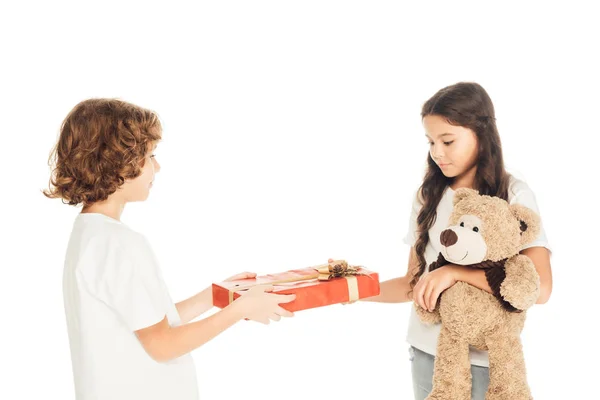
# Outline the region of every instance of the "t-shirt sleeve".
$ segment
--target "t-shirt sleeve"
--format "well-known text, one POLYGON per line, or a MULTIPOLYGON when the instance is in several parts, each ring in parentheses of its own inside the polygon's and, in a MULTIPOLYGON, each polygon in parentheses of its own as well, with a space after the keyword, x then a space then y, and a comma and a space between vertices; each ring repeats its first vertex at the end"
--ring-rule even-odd
POLYGON ((522 250, 533 247, 546 247, 551 253, 551 248, 548 241, 540 213, 535 196, 533 192, 529 187, 525 186, 516 192, 510 203, 513 204, 517 203, 522 205, 530 209, 540 216, 540 231, 537 238, 534 241, 523 246, 521 249, 522 250))
POLYGON ((417 238, 417 227, 418 229, 417 220, 418 214, 422 206, 419 200, 418 195, 418 191, 414 196, 409 219, 408 224, 408 229, 406 234, 403 240, 404 243, 410 246, 414 246, 417 238))
POLYGON ((136 234, 110 241, 105 251, 95 253, 96 259, 94 271, 87 270, 85 276, 88 289, 98 298, 111 308, 131 331, 136 331, 153 325, 161 321, 167 313, 166 298, 165 294, 166 288, 160 275, 160 270, 150 244, 142 234, 136 234))

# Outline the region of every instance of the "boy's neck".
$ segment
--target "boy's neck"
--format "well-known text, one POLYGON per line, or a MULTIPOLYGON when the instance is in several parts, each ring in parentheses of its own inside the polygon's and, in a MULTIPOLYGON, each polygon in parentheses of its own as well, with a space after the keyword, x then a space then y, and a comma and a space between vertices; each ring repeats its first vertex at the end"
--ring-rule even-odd
POLYGON ((82 209, 81 213, 98 213, 102 214, 119 221, 125 205, 117 202, 105 201, 92 204, 82 209))

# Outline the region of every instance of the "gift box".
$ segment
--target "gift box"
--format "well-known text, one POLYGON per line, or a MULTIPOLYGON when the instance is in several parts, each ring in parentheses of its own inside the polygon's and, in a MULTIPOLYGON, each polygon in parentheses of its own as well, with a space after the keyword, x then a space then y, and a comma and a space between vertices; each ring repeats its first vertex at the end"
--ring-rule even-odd
POLYGON ((296 294, 296 299, 289 303, 282 303, 281 307, 293 312, 340 303, 353 302, 359 299, 375 296, 380 293, 379 277, 377 273, 361 267, 350 266, 344 261, 333 262, 333 263, 261 276, 251 279, 216 283, 212 284, 213 304, 219 308, 223 308, 230 304, 250 288, 259 285, 273 285, 273 293, 280 294, 296 294))

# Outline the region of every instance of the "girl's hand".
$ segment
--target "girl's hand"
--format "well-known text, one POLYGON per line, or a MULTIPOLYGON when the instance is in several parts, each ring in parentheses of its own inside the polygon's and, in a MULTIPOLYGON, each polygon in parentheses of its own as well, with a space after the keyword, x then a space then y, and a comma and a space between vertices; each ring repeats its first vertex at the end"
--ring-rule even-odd
POLYGON ((237 274, 230 277, 224 280, 226 282, 227 282, 244 279, 249 279, 254 278, 258 275, 256 273, 250 272, 244 272, 237 274))
POLYGON ((421 307, 431 312, 434 310, 439 296, 443 291, 454 285, 457 282, 454 265, 450 264, 439 268, 422 276, 413 289, 413 300, 421 307))

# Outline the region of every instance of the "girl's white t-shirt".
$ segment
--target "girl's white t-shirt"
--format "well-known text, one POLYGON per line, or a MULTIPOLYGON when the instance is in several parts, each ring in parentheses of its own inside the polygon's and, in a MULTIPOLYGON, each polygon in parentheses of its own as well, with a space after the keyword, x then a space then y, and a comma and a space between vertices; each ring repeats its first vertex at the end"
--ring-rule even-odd
MULTIPOLYGON (((441 250, 440 233, 447 228, 453 205, 454 190, 448 186, 437 208, 437 216, 434 224, 429 231, 430 239, 426 247, 425 254, 427 265, 426 274, 430 264, 436 260, 441 250)), ((421 322, 412 306, 409 322, 407 338, 409 344, 423 351, 432 355, 436 354, 438 336, 441 328, 441 324, 429 325, 421 322)), ((510 204, 522 204, 540 215, 534 194, 526 183, 512 176, 509 183, 508 200, 510 204)), ((417 217, 422 205, 415 194, 410 218, 408 232, 403 241, 410 246, 414 246, 417 238, 417 217)), ((471 348, 470 353, 471 364, 489 367, 488 351, 481 351, 471 348)), ((536 240, 521 248, 544 247, 550 249, 543 225, 536 240)))
POLYGON ((156 258, 146 238, 121 222, 101 214, 78 214, 74 222, 65 258, 63 281, 64 302, 70 345, 76 395, 77 400, 105 400, 160 399, 197 400, 198 396, 196 369, 192 357, 188 354, 168 362, 157 362, 149 356, 137 338, 135 331, 158 323, 166 316, 171 327, 181 325, 180 318, 162 277, 156 258))

